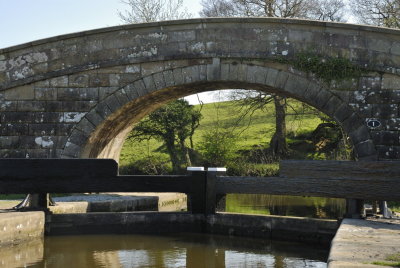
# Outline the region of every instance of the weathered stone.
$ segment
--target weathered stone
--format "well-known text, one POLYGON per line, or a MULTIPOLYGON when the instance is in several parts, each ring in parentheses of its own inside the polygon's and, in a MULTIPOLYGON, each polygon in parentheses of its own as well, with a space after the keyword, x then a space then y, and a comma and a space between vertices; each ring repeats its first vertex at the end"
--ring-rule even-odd
POLYGON ((28 123, 33 121, 32 117, 33 113, 23 112, 4 112, 0 113, 0 122, 4 124, 7 123, 28 123))
POLYGON ((118 110, 121 106, 118 100, 114 94, 109 96, 105 99, 105 102, 109 108, 111 112, 114 112, 118 110))
POLYGON ((60 76, 62 77, 58 77, 50 79, 50 86, 53 87, 68 87, 68 76, 60 76))
POLYGON ((377 151, 376 152, 375 146, 372 140, 368 140, 359 143, 355 145, 356 153, 357 151, 357 157, 359 158, 374 155, 376 155, 377 151))
POLYGON ((34 136, 51 136, 56 135, 57 129, 57 124, 29 124, 29 135, 34 136))
POLYGON ((0 136, 0 148, 4 149, 6 148, 10 149, 17 148, 19 147, 21 142, 20 139, 21 139, 20 136, 0 136))
POLYGON ((29 131, 29 126, 28 124, 12 123, 9 123, 5 124, 0 124, 0 135, 3 136, 10 136, 27 135, 29 131))
POLYGON ((371 131, 371 135, 372 139, 376 145, 377 144, 391 146, 400 146, 400 139, 399 132, 397 131, 371 131))
POLYGON ((293 75, 289 75, 285 85, 285 91, 286 91, 294 95, 295 96, 301 96, 303 95, 305 91, 307 91, 310 82, 309 81, 309 80, 299 77, 293 75))
POLYGON ((398 105, 396 104, 373 104, 372 107, 373 117, 385 119, 390 118, 394 118, 398 117, 398 105))
POLYGON ((30 121, 34 123, 54 123, 63 122, 64 120, 64 114, 59 112, 33 112, 35 113, 30 113, 31 117, 31 119, 30 121))
POLYGON ((96 101, 61 101, 63 102, 58 102, 62 104, 62 110, 65 111, 85 112, 86 112, 92 109, 97 103, 96 101))
POLYGON ((110 95, 118 90, 118 87, 100 87, 99 90, 99 100, 101 101, 103 100, 110 95))
POLYGON ((46 110, 46 102, 44 101, 18 101, 17 104, 17 111, 37 112, 46 110))
POLYGON ((274 69, 269 69, 265 82, 266 85, 272 87, 276 86, 275 85, 275 82, 277 79, 279 72, 278 70, 274 69))
POLYGON ((104 119, 106 119, 108 116, 112 114, 112 113, 110 109, 105 102, 102 102, 97 105, 95 109, 97 113, 98 114, 104 119))
POLYGON ((156 89, 161 89, 166 87, 166 82, 165 84, 163 73, 161 72, 157 73, 156 73, 152 75, 153 77, 154 82, 156 89))
POLYGON ((71 87, 89 87, 89 75, 85 74, 78 74, 74 75, 70 75, 68 81, 69 79, 69 83, 68 86, 71 87))
POLYGON ((115 95, 119 102, 121 106, 122 106, 129 102, 130 100, 127 95, 124 89, 122 89, 118 91, 115 94, 115 95))
POLYGON ((96 126, 100 125, 103 121, 103 119, 99 114, 94 111, 92 111, 86 114, 86 118, 95 126, 96 126))
POLYGON ((110 78, 108 74, 91 74, 89 80, 89 86, 92 87, 106 87, 110 86, 110 78))
POLYGON ((25 85, 27 86, 22 86, 15 88, 7 90, 5 92, 4 96, 5 100, 32 100, 35 98, 35 94, 33 85, 25 85))
POLYGON ((353 128, 354 130, 349 133, 349 136, 351 140, 352 144, 357 144, 364 141, 371 139, 371 138, 370 134, 366 126, 363 125, 357 128, 353 128))
POLYGON ((388 146, 378 145, 377 147, 379 159, 385 160, 386 159, 391 160, 400 158, 400 146, 388 146))
POLYGON ((382 89, 393 90, 400 90, 400 76, 398 75, 388 74, 384 74, 382 78, 382 89))
POLYGON ((57 90, 53 88, 35 88, 35 99, 37 100, 46 101, 57 100, 57 90))
POLYGON ((85 118, 83 118, 76 126, 76 128, 84 133, 89 136, 95 130, 95 126, 88 120, 85 118))

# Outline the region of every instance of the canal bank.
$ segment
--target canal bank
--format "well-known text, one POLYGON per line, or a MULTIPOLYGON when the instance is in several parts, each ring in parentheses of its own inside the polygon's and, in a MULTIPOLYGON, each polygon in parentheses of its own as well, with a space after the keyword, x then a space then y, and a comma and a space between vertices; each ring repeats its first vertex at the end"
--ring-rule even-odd
POLYGON ((400 219, 384 220, 385 219, 374 220, 344 219, 341 224, 332 243, 328 263, 329 268, 365 267, 400 267, 400 219))

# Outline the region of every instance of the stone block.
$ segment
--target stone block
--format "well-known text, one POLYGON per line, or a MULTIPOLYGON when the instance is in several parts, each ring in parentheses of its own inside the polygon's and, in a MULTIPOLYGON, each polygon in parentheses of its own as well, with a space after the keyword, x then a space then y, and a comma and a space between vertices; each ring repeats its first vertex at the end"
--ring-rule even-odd
POLYGON ((377 155, 377 151, 373 142, 371 141, 373 140, 368 140, 359 143, 354 146, 357 157, 360 158, 377 155))
POLYGON ((121 108, 121 105, 118 100, 115 94, 113 94, 109 96, 104 100, 105 102, 109 108, 111 112, 114 112, 121 108))
POLYGON ((304 92, 306 92, 308 88, 310 82, 307 79, 290 74, 289 75, 284 88, 286 92, 287 92, 294 95, 295 96, 302 96, 304 92))
POLYGON ((349 105, 345 103, 342 103, 336 110, 334 114, 333 113, 333 118, 338 122, 342 122, 348 118, 352 115, 353 115, 354 111, 355 110, 351 109, 349 105))
MULTIPOLYGON (((337 97, 333 95, 329 100, 324 106, 323 109, 326 113, 327 114, 331 116, 333 115, 334 116, 336 112, 337 112, 339 107, 343 104, 346 106, 349 106, 346 104, 341 100, 337 97)), ((338 113, 337 117, 333 117, 336 119, 339 119, 339 115, 342 120, 344 115, 342 113, 338 113)), ((343 109, 340 111, 342 112, 345 110, 343 109)))
POLYGON ((32 115, 35 113, 23 112, 3 112, 1 113, 0 114, 0 121, 2 124, 11 123, 28 123, 33 121, 32 115))
POLYGON ((397 131, 371 131, 371 135, 372 139, 376 145, 396 146, 400 146, 400 140, 399 132, 397 131))
POLYGON ((101 102, 103 103, 99 103, 95 108, 95 110, 99 116, 100 115, 103 119, 106 119, 109 115, 113 114, 112 113, 110 109, 106 103, 107 102, 101 102))
POLYGON ((64 87, 68 87, 68 76, 63 76, 59 77, 53 78, 49 80, 50 84, 51 87, 55 87, 59 88, 64 87))
POLYGON ((74 124, 57 124, 56 127, 56 135, 59 136, 68 136, 70 135, 72 130, 74 126, 74 124))
POLYGON ((265 84, 266 85, 270 87, 275 87, 276 82, 279 72, 278 70, 274 69, 269 69, 269 70, 266 77, 265 84))
POLYGON ((50 150, 48 149, 26 149, 26 158, 33 158, 31 159, 38 158, 42 158, 42 159, 46 158, 50 158, 50 150))
POLYGON ((389 53, 392 45, 392 43, 390 40, 386 39, 381 39, 370 37, 368 38, 367 39, 367 45, 368 49, 376 51, 385 53, 389 53))
POLYGON ((32 136, 51 136, 56 135, 57 131, 57 124, 53 123, 54 124, 29 124, 29 135, 32 136))
MULTIPOLYGON (((221 63, 220 58, 213 58, 212 61, 212 63, 207 65, 207 80, 209 81, 213 81, 220 80, 221 76, 221 63)), ((231 79, 235 80, 235 78, 234 74, 230 73, 231 79)), ((238 67, 238 65, 235 65, 235 67, 238 67)))
POLYGON ((396 104, 373 104, 372 107, 372 113, 373 117, 379 118, 383 119, 394 118, 398 117, 398 105, 396 104))
POLYGON ((54 123, 63 122, 64 118, 64 114, 61 112, 32 112, 34 113, 30 113, 31 117, 31 122, 36 123, 54 123))
POLYGON ((110 78, 108 74, 90 74, 89 81, 89 86, 92 87, 106 87, 111 86, 110 83, 110 78))
POLYGON ((25 85, 27 86, 22 86, 6 90, 4 93, 4 96, 5 100, 33 100, 35 97, 35 93, 33 85, 25 85))
POLYGON ((400 146, 377 146, 378 153, 379 159, 384 160, 396 160, 400 159, 400 146))
POLYGON ((130 102, 130 100, 127 95, 125 90, 123 89, 121 89, 114 93, 114 94, 118 100, 121 106, 125 105, 126 103, 130 102))
POLYGON ((400 103, 400 90, 379 90, 377 91, 368 91, 365 98, 366 102, 370 104, 381 104, 396 103, 400 103))
POLYGON ((101 124, 104 120, 97 112, 93 111, 92 111, 88 113, 87 112, 86 118, 95 126, 97 126, 101 124))
POLYGON ((351 140, 352 144, 357 144, 364 141, 372 139, 371 138, 371 137, 367 127, 363 125, 362 125, 357 128, 353 128, 353 130, 349 133, 348 134, 351 140))
POLYGON ((184 83, 184 78, 182 72, 182 68, 175 68, 177 69, 173 69, 173 75, 175 83, 175 85, 180 85, 184 83))
POLYGON ((85 101, 83 100, 90 101, 95 101, 99 99, 99 89, 97 88, 58 88, 57 91, 57 96, 58 100, 65 101, 85 101))
POLYGON ((173 71, 171 70, 165 70, 163 73, 164 78, 166 87, 168 87, 175 86, 175 82, 173 74, 173 71))
POLYGON ((363 119, 359 117, 356 113, 353 112, 349 117, 342 121, 339 121, 346 132, 346 133, 350 133, 354 130, 358 129, 359 127, 364 125, 363 119))
POLYGON ((325 106, 333 96, 328 90, 321 89, 323 90, 320 90, 318 94, 317 94, 313 100, 313 102, 316 108, 321 109, 323 112, 325 106))
POLYGON ((373 77, 361 77, 359 80, 358 89, 361 90, 380 90, 382 87, 382 80, 380 76, 375 76, 373 77))
POLYGON ((392 119, 382 120, 382 125, 386 127, 385 128, 386 130, 395 131, 395 130, 399 131, 400 129, 400 118, 390 118, 392 119))
POLYGON ((195 66, 191 66, 183 68, 182 69, 182 73, 184 80, 185 83, 190 83, 197 82, 200 80, 199 73, 199 69, 197 65, 195 66))
POLYGON ((12 123, 3 123, 5 124, 0 124, 0 135, 3 136, 12 136, 27 135, 29 131, 29 126, 28 124, 12 123))
POLYGON ((46 102, 44 101, 18 101, 17 104, 17 111, 24 112, 22 111, 30 112, 34 112, 45 111, 46 109, 46 102))
POLYGON ((71 134, 66 143, 66 147, 68 147, 71 143, 80 147, 85 145, 86 144, 89 137, 87 134, 82 132, 78 130, 76 130, 71 134))
POLYGON ((153 77, 154 84, 156 89, 162 89, 166 87, 165 80, 164 82, 164 77, 162 72, 158 72, 160 73, 156 73, 152 75, 153 77))
MULTIPOLYGON (((239 63, 235 61, 233 61, 233 62, 229 64, 229 80, 232 81, 237 81, 238 79, 238 73, 239 63)), ((209 78, 207 79, 210 81, 212 81, 209 78)), ((209 74, 210 73, 212 72, 208 72, 208 76, 209 74)))
POLYGON ((107 97, 113 93, 120 88, 116 87, 100 87, 99 90, 99 100, 101 101, 105 99, 107 97))
POLYGON ((17 109, 17 105, 18 101, 9 101, 1 100, 0 98, 0 111, 16 111, 17 109))
POLYGON ((24 149, 1 149, 1 146, 0 149, 0 158, 26 158, 26 150, 24 149))
POLYGON ((62 112, 63 110, 62 102, 60 101, 46 101, 45 104, 45 111, 50 112, 62 112))
POLYGON ((143 80, 146 90, 146 91, 150 93, 156 90, 156 88, 153 77, 151 74, 150 76, 144 77, 143 80))
POLYGON ((62 106, 62 111, 68 112, 66 111, 83 112, 87 112, 91 110, 97 103, 96 101, 61 101, 63 102, 59 102, 62 106))
POLYGON ((0 136, 0 149, 16 149, 20 148, 21 143, 20 136, 0 136))
POLYGON ((71 143, 66 143, 69 145, 66 145, 63 151, 61 156, 62 158, 66 157, 75 158, 79 158, 80 156, 81 151, 81 147, 77 145, 70 142, 71 143))
POLYGON ((400 75, 387 74, 387 73, 383 75, 382 80, 382 89, 393 90, 400 90, 400 75))
POLYGON ((71 87, 89 87, 89 75, 87 74, 78 74, 74 75, 70 75, 68 81, 69 79, 69 83, 68 86, 71 87))
POLYGON ((35 98, 36 100, 47 101, 57 100, 57 90, 53 88, 35 88, 35 98))
POLYGON ((351 105, 356 112, 362 117, 366 118, 370 118, 373 117, 372 114, 372 104, 351 104, 351 105))
POLYGON ((222 65, 221 63, 221 80, 226 81, 230 80, 230 74, 229 72, 230 64, 223 63, 222 65))
POLYGON ((76 126, 76 128, 84 133, 88 136, 89 136, 94 132, 95 128, 95 127, 90 121, 85 118, 83 118, 76 126))
POLYGON ((195 41, 196 39, 196 34, 194 30, 189 30, 191 31, 178 31, 168 32, 167 35, 167 41, 170 42, 184 42, 195 41))
POLYGON ((21 148, 32 149, 49 149, 54 148, 57 141, 57 137, 53 136, 24 136, 22 137, 21 138, 21 148))

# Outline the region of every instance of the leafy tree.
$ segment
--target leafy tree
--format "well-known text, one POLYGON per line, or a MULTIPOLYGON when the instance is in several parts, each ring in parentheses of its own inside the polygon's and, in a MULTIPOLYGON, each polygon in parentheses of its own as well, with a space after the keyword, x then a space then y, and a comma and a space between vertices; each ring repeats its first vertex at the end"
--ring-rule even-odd
POLYGON ((188 18, 192 16, 183 6, 183 0, 122 0, 122 3, 126 4, 129 9, 123 12, 119 11, 118 14, 121 20, 125 23, 136 23, 151 22, 167 20, 172 20, 188 18))
POLYGON ((400 28, 400 0, 355 0, 351 2, 352 11, 353 15, 357 18, 359 22, 371 25, 382 26, 394 28, 400 28))
POLYGON ((134 127, 129 136, 130 139, 134 139, 140 141, 147 139, 154 138, 162 142, 166 149, 170 157, 172 163, 173 171, 178 172, 182 164, 191 165, 188 149, 185 144, 186 139, 191 137, 198 126, 201 118, 201 114, 199 110, 195 110, 193 106, 189 104, 186 100, 178 99, 158 109, 147 116, 134 127))

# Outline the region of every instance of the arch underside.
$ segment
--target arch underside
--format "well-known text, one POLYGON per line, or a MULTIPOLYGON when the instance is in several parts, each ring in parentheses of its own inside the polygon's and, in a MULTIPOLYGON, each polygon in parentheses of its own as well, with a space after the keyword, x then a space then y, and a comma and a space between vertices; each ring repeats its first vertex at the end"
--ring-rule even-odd
POLYGON ((256 90, 294 98, 310 105, 330 116, 342 126, 353 142, 356 154, 359 159, 376 159, 376 151, 368 131, 362 120, 348 103, 339 96, 326 89, 320 82, 306 74, 299 72, 295 74, 283 68, 271 67, 242 63, 230 60, 226 63, 221 63, 220 59, 214 59, 210 64, 194 65, 158 72, 142 78, 116 91, 91 110, 75 128, 65 146, 63 157, 106 158, 118 159, 123 143, 133 125, 139 121, 147 114, 164 104, 175 99, 200 92, 224 89, 243 89, 256 90))

